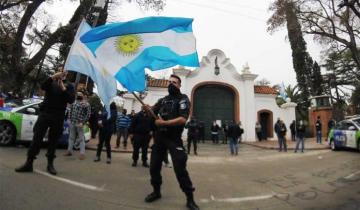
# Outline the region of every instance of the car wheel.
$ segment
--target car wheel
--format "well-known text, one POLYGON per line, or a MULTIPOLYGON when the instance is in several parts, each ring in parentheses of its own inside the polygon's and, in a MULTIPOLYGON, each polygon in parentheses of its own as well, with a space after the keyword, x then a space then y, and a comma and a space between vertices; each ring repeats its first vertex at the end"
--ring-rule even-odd
POLYGON ((3 121, 1 122, 0 123, 0 145, 3 146, 7 146, 12 144, 13 143, 14 143, 16 136, 16 131, 14 127, 11 123, 3 121))
POLYGON ((360 151, 360 140, 358 140, 357 147, 359 153, 360 151))
POLYGON ((330 146, 333 151, 336 151, 337 149, 336 145, 334 140, 331 140, 330 142, 330 146))

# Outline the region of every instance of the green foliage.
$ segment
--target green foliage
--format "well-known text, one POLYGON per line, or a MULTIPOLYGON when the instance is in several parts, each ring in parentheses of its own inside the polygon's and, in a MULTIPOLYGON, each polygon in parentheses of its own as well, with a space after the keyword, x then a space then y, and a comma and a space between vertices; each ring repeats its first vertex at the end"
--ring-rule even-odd
POLYGON ((351 101, 352 105, 356 108, 355 109, 356 114, 360 114, 360 82, 359 82, 355 85, 355 89, 352 93, 351 97, 351 101))
POLYGON ((100 98, 95 94, 94 94, 88 98, 88 103, 89 103, 91 107, 93 112, 95 112, 95 113, 100 111, 101 109, 102 111, 102 104, 100 98))
MULTIPOLYGON (((1 88, 5 91, 16 91, 20 93, 27 94, 30 88, 36 86, 36 81, 44 75, 46 75, 48 70, 63 64, 71 45, 78 26, 84 16, 90 19, 93 17, 92 12, 94 13, 93 0, 82 0, 72 16, 68 23, 64 25, 60 24, 57 28, 50 30, 53 24, 50 20, 52 15, 44 16, 39 16, 42 3, 51 4, 52 1, 38 0, 34 1, 22 0, 16 1, 1 1, 0 6, 0 78, 1 88), (59 57, 54 58, 49 51, 52 50, 59 51, 59 57), (38 75, 39 64, 43 62, 41 71, 38 75), (40 29, 39 25, 44 25, 40 29)), ((162 11, 165 5, 165 0, 134 0, 138 5, 144 9, 152 9, 158 11, 162 11)), ((100 12, 100 16, 97 22, 97 25, 106 23, 110 3, 120 2, 123 0, 106 0, 105 6, 100 12)))
POLYGON ((324 93, 324 82, 321 73, 321 71, 320 67, 317 62, 314 62, 313 69, 312 67, 311 85, 311 94, 314 96, 323 95, 324 93))
MULTIPOLYGON (((307 51, 306 44, 302 34, 301 27, 296 15, 295 4, 288 0, 277 0, 270 6, 269 10, 274 12, 270 19, 267 21, 268 27, 268 31, 273 32, 280 27, 287 25, 288 37, 291 45, 293 61, 293 65, 296 75, 300 97, 302 101, 307 101, 310 95, 309 89, 311 86, 311 74, 313 66, 313 61, 311 57, 307 51)), ((302 108, 307 109, 307 107, 305 106, 302 108)))

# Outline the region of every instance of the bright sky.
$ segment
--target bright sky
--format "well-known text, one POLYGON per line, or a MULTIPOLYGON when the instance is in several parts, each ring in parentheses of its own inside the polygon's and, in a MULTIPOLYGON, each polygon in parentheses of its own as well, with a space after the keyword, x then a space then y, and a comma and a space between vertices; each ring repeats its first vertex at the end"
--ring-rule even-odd
MULTIPOLYGON (((155 15, 194 18, 193 28, 194 34, 197 40, 197 48, 200 61, 212 49, 216 48, 222 50, 239 72, 247 61, 251 72, 259 75, 258 80, 264 78, 268 80, 273 84, 278 84, 282 82, 293 85, 296 84, 296 77, 292 65, 292 60, 290 44, 287 39, 287 32, 285 28, 271 35, 266 30, 266 20, 272 15, 268 11, 268 7, 273 0, 199 0, 195 1, 187 0, 167 0, 164 11, 160 13, 141 11, 136 4, 125 3, 111 13, 109 21, 113 22, 118 21, 125 21, 147 16, 155 15)), ((73 3, 68 0, 64 0, 56 4, 45 10, 50 14, 56 15, 58 20, 68 21, 76 7, 73 3), (69 4, 74 5, 70 10, 69 4)), ((311 56, 319 62, 320 53, 321 47, 317 44, 313 43, 312 37, 305 37, 308 45, 308 50, 311 56)), ((161 76, 165 73, 159 72, 161 76)))

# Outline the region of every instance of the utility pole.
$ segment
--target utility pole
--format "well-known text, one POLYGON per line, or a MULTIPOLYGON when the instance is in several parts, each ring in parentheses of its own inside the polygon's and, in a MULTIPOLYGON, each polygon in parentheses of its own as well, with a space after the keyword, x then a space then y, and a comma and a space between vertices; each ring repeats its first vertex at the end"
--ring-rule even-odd
MULTIPOLYGON (((95 0, 93 5, 91 14, 88 14, 93 17, 91 17, 92 23, 92 27, 96 27, 100 14, 100 11, 104 8, 106 0, 95 0)), ((78 72, 76 73, 75 86, 74 84, 76 92, 77 90, 77 88, 80 81, 81 75, 82 74, 78 72)), ((85 80, 88 81, 88 78, 85 80)), ((86 85, 87 87, 87 83, 86 81, 86 85)))

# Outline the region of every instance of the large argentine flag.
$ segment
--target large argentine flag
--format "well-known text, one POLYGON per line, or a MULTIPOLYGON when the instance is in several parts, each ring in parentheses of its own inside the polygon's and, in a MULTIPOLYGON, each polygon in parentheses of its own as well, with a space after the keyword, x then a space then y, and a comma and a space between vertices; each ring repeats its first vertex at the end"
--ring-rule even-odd
POLYGON ((113 97, 116 96, 117 89, 116 88, 116 82, 115 78, 111 75, 104 71, 101 65, 95 58, 91 51, 80 41, 80 36, 91 30, 91 26, 87 24, 85 20, 83 20, 79 27, 75 37, 69 53, 64 67, 66 70, 70 70, 84 74, 90 77, 94 81, 97 86, 98 93, 106 108, 109 114, 110 108, 110 102, 113 97))
POLYGON ((91 51, 107 72, 114 76, 122 85, 130 91, 143 91, 145 88, 145 68, 152 70, 158 70, 168 68, 177 65, 196 67, 199 66, 198 56, 196 50, 195 38, 192 32, 192 23, 193 19, 185 18, 159 17, 147 17, 127 22, 115 23, 102 26, 95 28, 83 35, 80 39, 91 51))

